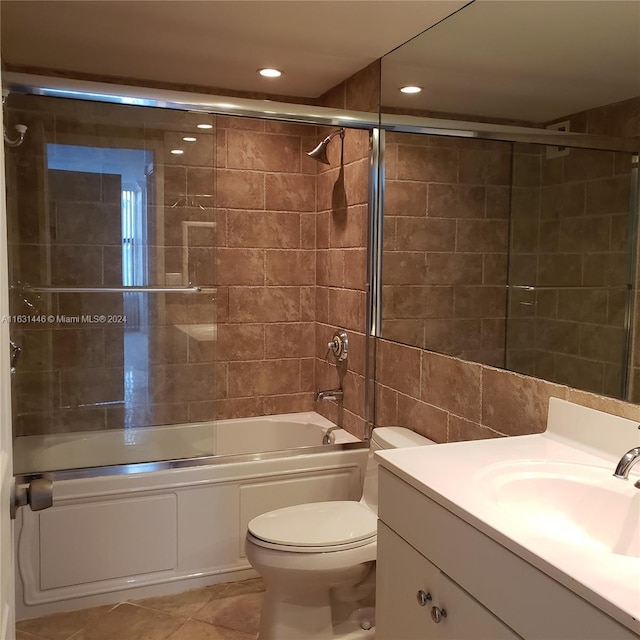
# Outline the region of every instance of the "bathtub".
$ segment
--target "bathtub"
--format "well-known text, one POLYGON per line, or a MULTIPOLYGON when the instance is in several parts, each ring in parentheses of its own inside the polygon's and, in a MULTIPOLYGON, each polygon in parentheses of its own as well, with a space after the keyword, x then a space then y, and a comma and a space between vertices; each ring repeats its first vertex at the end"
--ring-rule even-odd
POLYGON ((368 446, 342 430, 333 431, 336 443, 323 446, 322 439, 331 423, 313 412, 171 427, 146 427, 142 429, 59 436, 42 436, 38 446, 18 452, 17 461, 27 470, 29 462, 49 471, 54 484, 54 507, 37 513, 22 507, 16 520, 17 619, 178 592, 197 587, 256 576, 243 553, 247 523, 258 514, 277 508, 310 501, 360 499, 368 446), (81 461, 90 469, 70 469, 81 461), (185 458, 156 463, 159 457, 185 458), (206 457, 194 458, 193 452, 204 452, 206 457))
MULTIPOLYGON (((22 474, 78 468, 140 463, 167 460, 195 458, 214 455, 219 456, 238 455, 321 445, 325 432, 335 425, 315 412, 307 412, 270 416, 152 427, 142 427, 62 434, 23 436, 17 438, 14 447, 14 474, 22 474)), ((358 440, 343 429, 331 433, 331 440, 338 444, 358 440)))

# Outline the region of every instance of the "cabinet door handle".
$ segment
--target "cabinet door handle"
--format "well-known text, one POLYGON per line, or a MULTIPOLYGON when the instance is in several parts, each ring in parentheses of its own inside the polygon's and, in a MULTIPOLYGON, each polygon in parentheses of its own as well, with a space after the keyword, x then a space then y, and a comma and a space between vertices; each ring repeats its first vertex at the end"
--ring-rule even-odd
POLYGON ((447 613, 445 609, 442 609, 434 605, 431 609, 431 617, 434 623, 440 623, 443 619, 447 617, 447 613))
POLYGON ((420 606, 425 606, 428 602, 432 600, 432 597, 430 593, 426 592, 423 590, 418 590, 417 595, 416 593, 417 600, 420 606))

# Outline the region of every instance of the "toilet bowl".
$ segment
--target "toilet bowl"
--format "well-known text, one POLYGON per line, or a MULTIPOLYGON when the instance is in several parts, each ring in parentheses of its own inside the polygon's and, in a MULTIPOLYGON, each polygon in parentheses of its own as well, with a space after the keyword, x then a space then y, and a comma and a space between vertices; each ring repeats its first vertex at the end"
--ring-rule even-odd
POLYGON ((260 515, 249 522, 246 543, 246 554, 253 568, 264 578, 266 589, 260 623, 259 640, 334 640, 338 638, 353 640, 372 638, 372 610, 375 587, 375 564, 377 548, 377 463, 372 456, 376 450, 433 444, 433 442, 407 429, 396 427, 381 427, 373 431, 361 500, 308 503, 280 509, 260 515))

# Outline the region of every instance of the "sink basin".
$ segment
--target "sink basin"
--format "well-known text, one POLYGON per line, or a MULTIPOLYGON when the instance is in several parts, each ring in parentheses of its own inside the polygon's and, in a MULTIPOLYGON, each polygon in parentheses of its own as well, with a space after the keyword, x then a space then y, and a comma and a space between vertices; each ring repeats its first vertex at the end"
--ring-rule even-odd
POLYGON ((611 469, 570 463, 538 461, 494 465, 492 470, 486 469, 479 484, 485 497, 511 517, 535 533, 576 546, 580 545, 594 551, 640 557, 640 491, 633 486, 633 481, 614 478, 611 469))

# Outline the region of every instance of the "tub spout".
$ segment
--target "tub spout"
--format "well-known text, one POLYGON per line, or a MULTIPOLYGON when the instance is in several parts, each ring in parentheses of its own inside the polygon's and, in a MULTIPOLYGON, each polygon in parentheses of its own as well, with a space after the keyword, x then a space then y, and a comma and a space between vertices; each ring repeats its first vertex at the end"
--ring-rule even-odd
POLYGON ((318 401, 329 400, 333 400, 339 402, 343 401, 344 391, 341 389, 334 389, 330 390, 320 391, 316 393, 315 400, 318 401))

